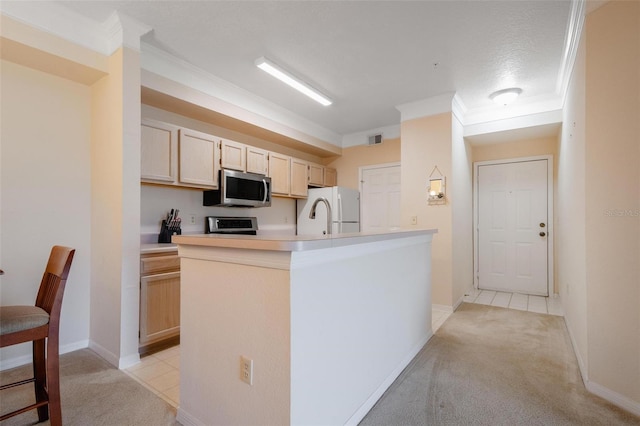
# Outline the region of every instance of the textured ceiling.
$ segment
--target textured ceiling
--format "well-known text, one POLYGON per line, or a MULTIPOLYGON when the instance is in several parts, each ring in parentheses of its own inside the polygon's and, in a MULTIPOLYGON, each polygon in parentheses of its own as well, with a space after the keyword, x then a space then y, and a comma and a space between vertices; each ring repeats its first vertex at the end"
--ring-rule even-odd
POLYGON ((490 92, 518 85, 524 92, 516 102, 521 104, 557 95, 556 88, 561 69, 571 3, 567 0, 541 1, 528 1, 138 1, 64 1, 59 3, 97 21, 104 22, 115 9, 154 28, 142 40, 239 87, 249 91, 339 134, 347 134, 400 123, 400 115, 397 105, 425 99, 447 92, 456 92, 467 109, 491 108, 490 92), (253 63, 259 56, 266 56, 312 84, 334 100, 334 105, 324 107, 295 92, 258 69, 253 63))

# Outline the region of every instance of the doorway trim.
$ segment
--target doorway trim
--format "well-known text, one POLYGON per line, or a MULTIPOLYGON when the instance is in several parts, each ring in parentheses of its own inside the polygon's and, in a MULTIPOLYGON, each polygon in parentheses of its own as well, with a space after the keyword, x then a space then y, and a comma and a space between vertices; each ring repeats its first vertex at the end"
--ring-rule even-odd
POLYGON ((474 231, 473 235, 474 243, 474 289, 479 289, 478 277, 479 259, 479 236, 478 217, 479 213, 478 208, 478 195, 479 189, 478 174, 480 166, 527 162, 532 161, 547 160, 547 235, 548 239, 547 256, 547 281, 549 298, 555 296, 554 269, 554 250, 553 252, 555 232, 553 211, 554 170, 553 155, 539 155, 541 156, 520 157, 496 160, 481 161, 473 163, 473 227, 474 231))

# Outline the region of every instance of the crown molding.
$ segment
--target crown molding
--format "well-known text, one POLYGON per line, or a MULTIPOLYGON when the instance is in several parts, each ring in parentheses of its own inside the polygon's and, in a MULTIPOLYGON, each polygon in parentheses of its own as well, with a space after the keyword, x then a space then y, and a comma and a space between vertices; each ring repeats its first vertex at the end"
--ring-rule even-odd
POLYGON ((152 27, 142 23, 124 14, 114 11, 106 21, 102 25, 107 40, 107 44, 110 55, 123 45, 139 52, 141 49, 141 37, 151 31, 152 27))
POLYGON ((585 18, 586 0, 572 0, 571 5, 571 9, 569 19, 567 26, 567 30, 561 66, 556 85, 556 93, 564 100, 568 89, 579 46, 581 36, 585 18))
POLYGON ((31 2, 27 1, 19 2, 15 1, 5 2, 0 1, 0 12, 5 15, 15 20, 79 45, 105 55, 109 54, 106 33, 100 24, 61 5, 54 2, 31 2))
POLYGON ((15 20, 101 54, 109 56, 122 45, 140 51, 140 37, 152 30, 152 28, 132 18, 115 11, 105 22, 100 23, 84 16, 55 2, 31 2, 27 1, 19 2, 0 2, 0 12, 5 15, 15 20))
POLYGON ((464 125, 465 121, 465 117, 468 110, 465 105, 460 98, 457 93, 453 96, 452 103, 452 112, 455 117, 460 121, 460 123, 464 125))
POLYGON ((452 100, 455 94, 454 92, 448 92, 425 99, 396 106, 396 107, 401 113, 401 122, 409 120, 438 114, 452 111, 452 100))

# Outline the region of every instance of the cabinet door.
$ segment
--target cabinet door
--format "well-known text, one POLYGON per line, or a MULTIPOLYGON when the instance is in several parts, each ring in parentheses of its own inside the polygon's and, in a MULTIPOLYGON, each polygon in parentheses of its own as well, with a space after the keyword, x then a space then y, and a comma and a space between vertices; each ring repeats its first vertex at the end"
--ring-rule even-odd
POLYGON ((164 273, 141 278, 140 311, 140 345, 150 343, 174 336, 179 335, 180 329, 180 272, 164 273))
POLYGON ((199 132, 186 129, 180 129, 179 134, 179 182, 183 184, 189 184, 195 186, 207 188, 218 188, 219 162, 219 143, 213 136, 199 132))
POLYGON ((337 170, 332 168, 325 168, 324 173, 324 186, 330 187, 332 186, 336 186, 337 184, 337 170))
POLYGON ((246 165, 246 170, 247 172, 263 174, 268 175, 268 153, 267 151, 249 146, 246 146, 246 154, 247 158, 246 165))
POLYGON ((171 183, 175 183, 177 163, 176 159, 177 151, 177 128, 163 123, 150 120, 144 120, 141 124, 141 181, 171 183))
POLYGON ((324 167, 317 164, 309 163, 309 186, 313 186, 320 187, 324 185, 324 167))
POLYGON ((246 147, 245 145, 234 141, 222 139, 221 142, 221 166, 224 168, 242 171, 246 171, 246 147))
POLYGON ((293 158, 291 160, 291 186, 290 195, 297 197, 307 197, 308 193, 308 163, 305 161, 293 158))
POLYGON ((272 193, 274 194, 289 195, 290 185, 290 157, 271 152, 269 155, 269 176, 271 177, 272 193))

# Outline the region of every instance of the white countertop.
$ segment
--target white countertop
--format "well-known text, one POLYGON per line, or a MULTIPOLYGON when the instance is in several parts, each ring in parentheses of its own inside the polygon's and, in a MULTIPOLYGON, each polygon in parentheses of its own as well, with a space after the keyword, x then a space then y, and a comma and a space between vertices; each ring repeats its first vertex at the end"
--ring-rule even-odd
POLYGON ((341 234, 322 236, 267 235, 233 235, 211 234, 178 235, 172 236, 172 243, 180 245, 186 245, 257 250, 284 251, 298 251, 313 250, 382 241, 428 235, 437 233, 437 229, 424 229, 420 230, 406 230, 390 231, 382 233, 361 233, 341 234))

